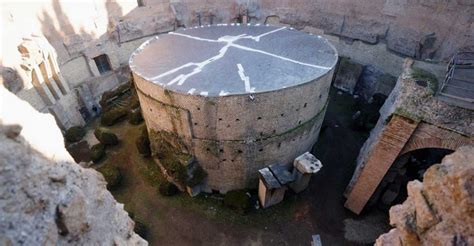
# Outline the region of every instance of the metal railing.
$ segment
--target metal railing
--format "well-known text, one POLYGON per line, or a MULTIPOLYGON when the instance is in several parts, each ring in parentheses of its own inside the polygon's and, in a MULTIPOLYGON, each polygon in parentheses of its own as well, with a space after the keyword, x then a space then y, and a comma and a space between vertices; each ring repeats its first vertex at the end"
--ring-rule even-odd
POLYGON ((439 87, 438 94, 470 103, 474 103, 474 52, 460 51, 455 54, 452 58, 448 64, 445 79, 439 87), (462 96, 446 91, 450 88, 453 88, 462 90, 466 93, 462 96), (469 76, 462 77, 461 74, 469 76))

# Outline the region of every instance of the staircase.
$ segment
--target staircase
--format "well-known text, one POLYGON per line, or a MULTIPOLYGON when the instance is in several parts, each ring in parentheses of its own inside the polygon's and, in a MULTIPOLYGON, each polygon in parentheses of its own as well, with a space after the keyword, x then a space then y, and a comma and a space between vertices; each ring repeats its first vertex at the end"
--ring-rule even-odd
POLYGON ((437 95, 439 99, 453 105, 468 109, 474 110, 474 52, 457 52, 453 57, 448 65, 447 70, 446 77, 440 87, 437 95))

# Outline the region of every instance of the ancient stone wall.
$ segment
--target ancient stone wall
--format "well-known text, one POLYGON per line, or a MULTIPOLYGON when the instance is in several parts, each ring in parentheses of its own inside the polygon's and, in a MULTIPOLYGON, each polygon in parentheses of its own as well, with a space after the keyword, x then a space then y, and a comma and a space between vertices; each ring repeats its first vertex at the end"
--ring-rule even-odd
POLYGON ((306 85, 276 92, 259 94, 257 100, 248 100, 248 96, 232 96, 217 98, 198 97, 165 91, 160 87, 138 77, 135 78, 143 114, 149 129, 157 131, 163 130, 176 133, 185 140, 188 146, 192 146, 196 158, 209 174, 209 184, 211 188, 225 192, 233 189, 242 188, 256 181, 257 170, 269 163, 279 163, 288 164, 301 153, 309 150, 316 139, 326 110, 331 73, 320 80, 306 85), (309 103, 301 101, 302 98, 320 98, 315 102, 309 103), (242 112, 249 108, 253 109, 250 114, 242 112), (247 132, 236 131, 232 129, 240 129, 247 132), (274 98, 283 98, 275 102, 274 98), (300 127, 292 129, 295 125, 300 127), (319 94, 323 96, 313 97, 319 94), (293 95, 299 95, 296 99, 293 95), (247 166, 248 162, 253 165, 247 166), (221 139, 217 141, 211 139, 221 139))
POLYGON ((274 15, 279 16, 280 22, 286 23, 302 27, 311 26, 321 29, 326 33, 331 33, 339 36, 350 42, 354 40, 361 40, 367 43, 374 44, 381 41, 386 43, 389 50, 411 57, 436 59, 447 59, 455 49, 472 44, 473 34, 473 19, 474 3, 470 1, 438 1, 382 0, 378 1, 366 0, 359 1, 341 0, 334 1, 320 0, 315 1, 307 0, 292 1, 288 0, 277 1, 267 0, 261 0, 262 17, 274 15))
POLYGON ((133 232, 134 224, 123 209, 123 205, 116 202, 110 192, 106 190, 106 182, 101 174, 92 169, 85 169, 76 164, 65 148, 62 134, 55 124, 52 116, 40 113, 0 85, 0 228, 0 245, 146 245, 147 243, 133 232))
POLYGON ((396 228, 378 238, 375 245, 474 245, 474 146, 465 146, 460 148, 454 153, 445 157, 442 162, 431 167, 425 172, 423 182, 416 180, 409 183, 407 187, 408 191, 408 199, 402 204, 390 208, 390 224, 396 228))

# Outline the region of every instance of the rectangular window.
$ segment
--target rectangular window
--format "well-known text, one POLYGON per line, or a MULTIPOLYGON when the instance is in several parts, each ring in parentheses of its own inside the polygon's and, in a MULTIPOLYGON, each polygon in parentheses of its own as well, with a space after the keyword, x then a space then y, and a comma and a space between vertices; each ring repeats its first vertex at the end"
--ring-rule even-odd
POLYGON ((144 0, 137 0, 137 3, 138 7, 144 7, 145 5, 144 0))
POLYGON ((111 69, 111 68, 109 60, 107 56, 108 55, 103 54, 98 56, 94 58, 93 58, 98 69, 101 75, 106 73, 112 70, 111 69))

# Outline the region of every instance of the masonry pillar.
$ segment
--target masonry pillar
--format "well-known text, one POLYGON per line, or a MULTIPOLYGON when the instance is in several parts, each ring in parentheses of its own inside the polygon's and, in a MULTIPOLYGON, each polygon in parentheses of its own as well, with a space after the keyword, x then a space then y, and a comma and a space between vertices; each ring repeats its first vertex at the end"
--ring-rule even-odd
POLYGON ((32 83, 38 93, 41 97, 45 104, 50 105, 48 106, 53 105, 56 101, 54 97, 49 90, 43 79, 43 77, 40 71, 39 72, 39 67, 37 67, 32 70, 31 74, 32 78, 32 83))
POLYGON ((367 152, 369 154, 365 162, 358 164, 361 165, 361 170, 352 188, 348 193, 345 207, 357 214, 361 212, 368 201, 382 180, 388 170, 412 135, 418 124, 416 121, 400 116, 394 114, 384 128, 375 137, 374 143, 369 148, 367 152))
POLYGON ((64 95, 66 95, 70 90, 69 86, 65 79, 63 77, 60 72, 59 66, 57 63, 56 59, 56 55, 52 58, 51 56, 52 52, 48 58, 48 61, 52 72, 53 74, 53 79, 55 80, 63 94, 64 95))
POLYGON ((39 67, 44 81, 47 85, 55 99, 59 100, 62 94, 61 93, 60 89, 52 78, 53 76, 50 69, 49 64, 47 60, 46 60, 40 64, 39 67))

